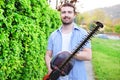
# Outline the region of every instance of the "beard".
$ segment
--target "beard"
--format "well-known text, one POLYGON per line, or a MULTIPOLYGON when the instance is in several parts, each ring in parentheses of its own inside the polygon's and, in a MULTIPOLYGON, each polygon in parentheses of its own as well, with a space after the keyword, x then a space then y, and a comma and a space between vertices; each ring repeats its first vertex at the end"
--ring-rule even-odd
POLYGON ((72 23, 74 21, 66 22, 62 20, 63 25, 68 25, 72 23))
POLYGON ((62 20, 61 18, 63 25, 67 25, 71 24, 74 20, 68 17, 64 17, 62 20), (67 19, 67 20, 66 21, 66 19, 67 19))

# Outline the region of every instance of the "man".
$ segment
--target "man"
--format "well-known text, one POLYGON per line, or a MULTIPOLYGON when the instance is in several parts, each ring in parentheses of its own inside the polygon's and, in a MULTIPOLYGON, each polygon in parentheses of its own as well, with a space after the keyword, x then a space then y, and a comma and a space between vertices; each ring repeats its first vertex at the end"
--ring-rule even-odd
MULTIPOLYGON (((85 37, 86 37, 87 33, 85 30, 77 26, 74 22, 74 21, 76 14, 75 8, 72 4, 68 3, 66 3, 62 5, 60 9, 61 20, 63 24, 61 26, 58 30, 54 31, 50 36, 48 41, 48 45, 45 57, 46 64, 48 69, 48 74, 50 74, 52 70, 51 71, 50 63, 51 59, 59 53, 57 52, 63 51, 67 51, 71 52, 74 48, 75 49, 78 44, 80 44, 81 40, 82 42, 85 37)), ((60 79, 63 77, 61 77, 57 80, 87 80, 87 75, 86 73, 84 61, 86 61, 91 60, 92 56, 91 45, 89 40, 82 48, 81 50, 76 53, 74 57, 73 57, 75 60, 73 67, 69 74, 68 76, 67 74, 67 79, 65 75, 64 79, 60 79)))

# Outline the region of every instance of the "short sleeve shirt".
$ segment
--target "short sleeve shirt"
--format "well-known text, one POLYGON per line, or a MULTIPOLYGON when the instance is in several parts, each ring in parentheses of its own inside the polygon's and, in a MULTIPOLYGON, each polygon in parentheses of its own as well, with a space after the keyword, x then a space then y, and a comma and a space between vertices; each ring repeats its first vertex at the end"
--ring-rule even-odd
MULTIPOLYGON (((60 28, 53 32, 50 36, 48 41, 48 45, 47 50, 52 50, 53 52, 52 56, 54 57, 55 56, 61 51, 62 47, 62 35, 61 31, 62 25, 60 28)), ((69 74, 69 80, 87 80, 87 76, 85 66, 84 61, 80 60, 75 60, 74 65, 72 69, 69 74)), ((76 50, 76 46, 77 46, 85 39, 88 34, 83 28, 79 27, 75 24, 74 23, 74 28, 73 28, 70 42, 69 51, 70 51, 72 52, 75 48, 76 50)), ((79 50, 82 50, 82 48, 91 48, 91 44, 89 40, 87 43, 86 41, 86 44, 79 50)))

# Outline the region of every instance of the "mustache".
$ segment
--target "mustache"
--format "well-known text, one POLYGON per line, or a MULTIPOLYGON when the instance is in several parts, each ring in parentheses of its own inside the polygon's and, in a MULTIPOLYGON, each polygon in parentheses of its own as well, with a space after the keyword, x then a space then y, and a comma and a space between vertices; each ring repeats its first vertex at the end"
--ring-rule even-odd
POLYGON ((71 19, 67 16, 66 16, 62 19, 67 19, 65 18, 71 19))

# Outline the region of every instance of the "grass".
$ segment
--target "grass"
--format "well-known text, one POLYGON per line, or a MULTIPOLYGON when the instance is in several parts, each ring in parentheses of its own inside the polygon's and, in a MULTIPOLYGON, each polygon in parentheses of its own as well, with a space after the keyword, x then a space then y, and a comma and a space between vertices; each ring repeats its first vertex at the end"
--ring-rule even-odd
POLYGON ((95 75, 95 79, 98 80, 120 80, 120 40, 111 40, 107 39, 93 38, 92 41, 93 58, 92 60, 93 68, 95 75))

